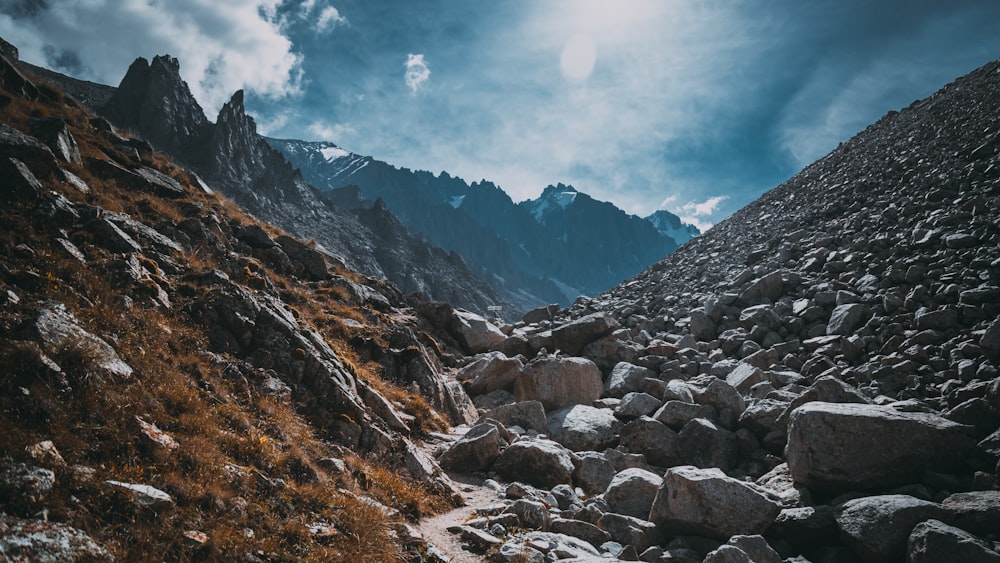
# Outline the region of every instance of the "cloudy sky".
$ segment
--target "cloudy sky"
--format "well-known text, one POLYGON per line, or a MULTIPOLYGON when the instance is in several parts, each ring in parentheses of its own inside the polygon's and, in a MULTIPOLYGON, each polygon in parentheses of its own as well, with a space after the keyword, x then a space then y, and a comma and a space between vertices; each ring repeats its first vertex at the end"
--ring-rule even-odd
POLYGON ((518 200, 536 197, 546 185, 562 182, 642 216, 664 207, 702 226, 715 223, 787 178, 892 109, 899 109, 1000 55, 1000 2, 981 0, 843 0, 835 1, 505 0, 0 0, 0 35, 20 48, 22 58, 85 79, 116 85, 132 59, 168 53, 181 59, 181 71, 211 119, 236 88, 247 89, 247 105, 263 132, 275 137, 323 140, 406 167, 494 181, 518 200))

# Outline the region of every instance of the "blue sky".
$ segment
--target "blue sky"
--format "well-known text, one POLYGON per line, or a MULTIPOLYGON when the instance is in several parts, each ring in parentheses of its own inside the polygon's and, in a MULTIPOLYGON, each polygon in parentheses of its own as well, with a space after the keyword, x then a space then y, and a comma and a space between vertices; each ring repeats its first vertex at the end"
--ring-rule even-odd
POLYGON ((518 200, 536 197, 546 185, 562 182, 642 216, 664 207, 703 227, 718 221, 770 189, 886 113, 928 95, 950 81, 1000 56, 1000 2, 976 0, 928 1, 880 0, 802 1, 520 0, 464 1, 277 0, 0 0, 0 35, 18 46, 24 59, 94 81, 116 84, 133 58, 168 53, 181 59, 181 70, 211 119, 236 88, 248 90, 247 106, 264 133, 278 137, 323 140, 406 167, 494 181, 518 200))

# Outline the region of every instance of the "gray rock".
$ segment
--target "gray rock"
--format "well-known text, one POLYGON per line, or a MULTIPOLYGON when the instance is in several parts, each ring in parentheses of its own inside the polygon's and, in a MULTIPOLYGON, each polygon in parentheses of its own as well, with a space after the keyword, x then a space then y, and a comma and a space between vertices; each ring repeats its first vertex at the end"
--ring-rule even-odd
POLYGON ((611 539, 611 535, 606 531, 591 523, 573 519, 561 518, 554 518, 550 524, 548 530, 554 533, 565 535, 577 538, 587 542, 593 546, 598 547, 611 539))
POLYGON ((608 397, 621 398, 631 392, 637 392, 642 391, 645 379, 655 377, 654 372, 644 367, 638 366, 625 362, 620 362, 614 366, 604 385, 604 395, 608 397))
POLYGON ((727 544, 737 548, 749 556, 750 560, 754 563, 782 563, 782 557, 771 547, 763 536, 757 535, 738 535, 730 538, 727 544))
POLYGON ((523 367, 522 361, 518 358, 509 358, 501 352, 494 351, 478 355, 473 362, 465 366, 455 374, 455 378, 464 384, 468 393, 472 395, 483 394, 498 390, 512 390, 515 381, 523 367))
POLYGON ((34 324, 35 329, 46 353, 57 358, 61 355, 71 354, 79 361, 86 362, 85 368, 95 369, 112 376, 125 378, 132 374, 132 368, 124 362, 107 342, 80 327, 75 317, 63 303, 47 302, 40 310, 34 324))
POLYGON ((856 303, 840 305, 834 308, 827 325, 826 335, 848 335, 853 333, 855 329, 861 325, 868 313, 867 306, 856 303))
POLYGON ((548 510, 544 504, 540 502, 527 499, 518 499, 505 509, 505 512, 517 515, 520 525, 525 528, 535 530, 547 530, 551 521, 551 517, 548 510))
POLYGON ((488 418, 499 421, 507 427, 518 426, 526 430, 534 430, 541 433, 549 432, 545 412, 541 402, 533 400, 502 405, 489 410, 483 414, 482 419, 488 418))
POLYGON ((600 517, 598 525, 609 533, 614 541, 626 546, 633 546, 637 552, 641 552, 649 547, 658 543, 663 535, 652 522, 642 519, 626 515, 609 512, 600 517))
POLYGON ((56 481, 55 473, 49 469, 31 466, 21 463, 5 464, 0 469, 0 494, 13 504, 21 504, 33 507, 44 500, 52 489, 56 481))
POLYGON ((704 404, 713 406, 716 410, 720 412, 725 409, 732 411, 737 417, 742 413, 745 408, 745 400, 737 389, 725 381, 718 379, 713 379, 705 389, 701 390, 696 390, 694 394, 694 400, 699 404, 704 404))
POLYGON ((775 301, 785 293, 785 287, 782 271, 773 271, 753 281, 739 296, 739 301, 748 305, 754 305, 763 302, 771 302, 775 301))
POLYGON ((618 323, 607 313, 601 312, 585 316, 553 329, 551 338, 553 346, 558 350, 570 355, 578 355, 587 344, 614 331, 618 327, 618 323))
POLYGON ((550 488, 562 483, 571 484, 574 467, 574 456, 572 452, 559 444, 548 440, 522 440, 512 444, 502 452, 494 464, 493 471, 508 481, 519 481, 541 487, 550 488))
POLYGON ((690 320, 689 327, 690 332, 697 340, 705 342, 710 341, 716 337, 717 333, 716 325, 709 315, 702 310, 696 309, 689 313, 690 320))
POLYGON ((679 454, 686 464, 702 468, 716 467, 724 471, 729 471, 737 464, 739 453, 738 442, 735 434, 727 430, 720 428, 710 421, 703 418, 695 418, 688 422, 679 432, 677 445, 679 454))
POLYGON ((551 439, 574 451, 594 451, 615 446, 618 440, 618 435, 623 425, 621 421, 615 417, 611 410, 595 408, 585 405, 574 405, 551 413, 547 419, 548 431, 551 439))
POLYGON ((580 539, 571 536, 549 532, 531 532, 523 536, 523 540, 533 548, 557 560, 566 559, 585 560, 589 558, 596 559, 600 557, 600 552, 588 543, 580 539))
POLYGON ((641 417, 626 424, 620 434, 620 445, 627 451, 645 456, 649 463, 663 467, 670 467, 681 462, 677 448, 677 434, 667 426, 649 417, 641 417))
POLYGON ((533 360, 526 365, 514 385, 514 394, 518 401, 538 400, 549 411, 576 404, 589 404, 600 398, 603 388, 600 372, 594 363, 586 359, 572 357, 568 358, 544 357, 533 360))
POLYGON ((741 362, 726 376, 726 383, 734 387, 742 394, 747 394, 752 386, 767 380, 763 370, 747 363, 741 362))
POLYGON ((649 518, 662 533, 670 535, 691 534, 723 539, 736 535, 753 535, 763 533, 780 512, 780 506, 759 487, 727 476, 719 469, 701 469, 690 466, 680 466, 668 469, 663 479, 663 483, 654 500, 649 518))
POLYGON ((975 446, 975 441, 969 436, 969 428, 930 413, 904 413, 890 407, 859 404, 842 404, 810 402, 791 412, 786 455, 791 474, 797 483, 825 490, 842 491, 897 485, 919 481, 924 469, 942 470, 961 465, 975 446))
POLYGON ((489 469, 499 456, 502 448, 506 443, 497 428, 485 422, 469 428, 468 432, 441 454, 440 463, 442 467, 459 472, 470 472, 483 471, 489 469))
POLYGON ((949 563, 957 561, 991 563, 1000 563, 1000 556, 995 549, 979 538, 960 528, 948 525, 938 520, 930 519, 915 526, 908 539, 907 548, 907 563, 949 563))
POLYGON ((867 561, 878 562, 902 560, 906 552, 907 540, 917 524, 929 519, 949 519, 950 511, 939 504, 922 500, 906 495, 882 495, 855 499, 845 503, 836 517, 836 522, 846 542, 858 556, 867 561))
POLYGON ((0 559, 7 561, 26 561, 52 563, 69 563, 78 561, 99 562, 110 562, 116 560, 111 554, 83 531, 65 524, 40 520, 18 519, 0 513, 0 559))
POLYGON ((987 490, 985 491, 972 491, 953 494, 943 500, 941 504, 954 513, 953 524, 973 533, 986 535, 994 533, 1000 529, 1000 490, 987 490))
POLYGON ((674 429, 679 430, 691 420, 696 418, 715 419, 717 415, 715 410, 712 406, 674 400, 670 400, 663 404, 651 417, 674 429))
POLYGON ((573 483, 582 489, 588 494, 598 494, 605 491, 617 472, 615 465, 603 454, 598 452, 577 452, 580 462, 573 474, 573 483))
POLYGON ((281 235, 274 239, 281 247, 287 256, 302 266, 302 274, 308 279, 316 281, 322 281, 328 277, 328 267, 325 259, 323 255, 320 251, 297 239, 286 235, 281 235))
POLYGON ((615 475, 604 494, 604 498, 612 512, 631 516, 645 520, 649 518, 649 512, 656 494, 662 484, 663 480, 659 475, 640 468, 630 468, 622 471, 615 475))
POLYGON ((647 393, 639 392, 634 392, 626 394, 622 399, 621 402, 615 409, 614 413, 616 417, 625 420, 629 420, 643 416, 647 416, 652 414, 661 407, 662 402, 655 397, 647 393))
POLYGON ((174 501, 167 493, 154 487, 147 485, 127 483, 113 480, 108 480, 103 483, 106 489, 125 492, 129 495, 134 503, 140 506, 151 508, 155 510, 162 510, 170 508, 174 506, 174 501))
POLYGON ((460 343, 466 351, 472 354, 476 354, 497 348, 502 344, 506 337, 495 325, 477 314, 457 308, 453 313, 451 321, 451 330, 456 336, 460 343))

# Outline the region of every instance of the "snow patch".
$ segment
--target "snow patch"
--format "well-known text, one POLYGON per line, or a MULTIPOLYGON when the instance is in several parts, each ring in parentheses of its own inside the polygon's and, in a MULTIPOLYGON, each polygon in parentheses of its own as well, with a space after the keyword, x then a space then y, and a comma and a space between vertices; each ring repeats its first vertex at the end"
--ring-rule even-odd
POLYGON ((466 196, 464 195, 460 195, 458 196, 454 196, 449 200, 449 204, 454 208, 459 208, 464 200, 466 196))
POLYGON ((331 162, 337 159, 350 155, 351 154, 347 151, 335 146, 323 148, 319 150, 326 161, 331 162))

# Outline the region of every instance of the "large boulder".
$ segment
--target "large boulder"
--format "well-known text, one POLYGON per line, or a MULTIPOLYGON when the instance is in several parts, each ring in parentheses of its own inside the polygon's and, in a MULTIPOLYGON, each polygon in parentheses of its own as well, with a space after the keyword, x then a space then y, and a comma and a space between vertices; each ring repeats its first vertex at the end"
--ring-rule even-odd
POLYGON ((494 464, 493 469, 501 478, 511 481, 518 481, 545 488, 551 488, 559 484, 571 484, 575 457, 571 451, 552 440, 523 440, 514 443, 504 450, 494 464))
POLYGON ((793 479, 798 483, 823 490, 840 491, 886 487, 919 481, 924 470, 944 470, 961 465, 975 446, 969 427, 955 423, 935 414, 902 412, 887 406, 810 402, 791 412, 788 431, 787 460, 793 479))
POLYGON ((678 437, 678 451, 685 463, 703 468, 715 467, 728 471, 734 467, 738 461, 739 449, 737 437, 733 432, 720 428, 709 420, 702 418, 695 418, 687 423, 680 431, 678 437))
POLYGON ((113 347, 104 340, 82 328, 75 317, 64 304, 56 302, 47 302, 40 310, 34 324, 34 328, 46 353, 57 358, 64 357, 75 357, 77 362, 87 362, 83 367, 116 377, 129 377, 132 373, 132 368, 121 359, 113 347))
POLYGON ((498 390, 512 390, 514 382, 523 367, 522 361, 518 358, 509 358, 501 352, 495 351, 478 355, 473 362, 465 366, 456 373, 455 378, 462 382, 469 394, 478 395, 498 390))
POLYGON ((620 362, 614 366, 604 385, 604 394, 609 397, 620 398, 631 392, 635 392, 642 391, 644 383, 646 379, 655 377, 655 373, 651 370, 645 367, 637 366, 627 362, 620 362))
POLYGON ((573 405, 549 414, 547 421, 550 438, 558 442, 573 451, 595 451, 615 446, 618 440, 618 436, 623 424, 609 409, 601 409, 585 405, 573 405))
POLYGON ((646 520, 649 516, 653 501, 663 481, 659 475, 640 468, 630 468, 617 473, 612 480, 604 494, 604 498, 612 512, 627 515, 646 520))
POLYGON ((667 470, 653 503, 649 518, 664 534, 675 535, 691 534, 723 539, 736 535, 752 535, 764 533, 782 509, 762 488, 727 476, 718 468, 702 469, 691 466, 678 466, 667 470))
POLYGON ((532 400, 502 405, 487 411, 482 418, 488 418, 498 421, 508 427, 518 426, 526 430, 534 430, 541 433, 548 432, 545 410, 539 401, 532 400))
POLYGON ((607 313, 601 312, 585 316, 563 325, 552 330, 551 340, 554 347, 569 355, 578 355, 587 344, 601 337, 609 334, 618 327, 618 323, 607 313))
POLYGON ((473 472, 487 470, 499 456, 502 448, 507 444, 495 426, 487 423, 482 423, 473 427, 461 438, 450 446, 441 456, 439 461, 442 467, 459 472, 473 472))
POLYGON ((502 344, 506 337, 496 326, 481 316, 465 310, 458 309, 453 312, 451 323, 451 331, 469 354, 476 354, 496 348, 502 344))
POLYGON ((950 563, 956 561, 990 563, 1000 563, 1000 553, 981 539, 960 528, 948 525, 938 520, 932 519, 916 525, 908 538, 907 547, 907 562, 912 563, 950 563))
POLYGON ((622 430, 620 436, 620 444, 626 451, 643 455, 651 464, 663 467, 669 467, 681 463, 677 445, 678 437, 676 433, 664 424, 652 418, 643 416, 628 423, 622 430))
POLYGON ((827 335, 850 335, 864 321, 868 311, 865 305, 857 303, 838 305, 832 312, 827 327, 827 335))
POLYGON ((900 560, 904 557, 908 538, 917 524, 929 519, 949 520, 950 511, 941 505, 906 495, 881 495, 870 497, 863 497, 846 502, 836 517, 836 522, 846 543, 865 561, 880 562, 900 560))
POLYGON ((514 385, 514 395, 518 401, 539 400, 548 412, 575 404, 589 404, 600 398, 603 389, 600 372, 595 363, 583 358, 571 358, 543 357, 534 360, 526 365, 514 385))

